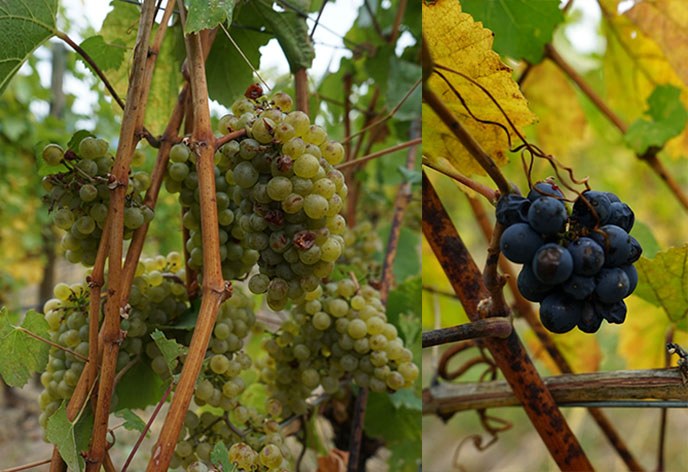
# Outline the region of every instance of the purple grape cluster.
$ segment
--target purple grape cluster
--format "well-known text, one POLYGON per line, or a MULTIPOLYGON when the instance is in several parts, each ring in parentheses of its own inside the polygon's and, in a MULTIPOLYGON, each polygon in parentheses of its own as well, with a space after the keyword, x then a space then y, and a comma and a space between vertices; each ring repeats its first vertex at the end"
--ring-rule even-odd
POLYGON ((497 221, 506 227, 500 240, 500 250, 509 261, 524 264, 517 281, 520 293, 528 300, 540 303, 540 319, 545 328, 554 333, 565 333, 576 327, 586 333, 595 333, 599 328, 603 319, 610 323, 622 324, 626 316, 626 306, 623 300, 633 292, 638 282, 638 275, 633 263, 639 259, 642 249, 637 240, 629 233, 634 223, 634 211, 611 192, 586 191, 574 203, 569 214, 563 194, 554 182, 543 181, 534 185, 526 198, 515 194, 504 195, 498 202, 496 212, 497 221))

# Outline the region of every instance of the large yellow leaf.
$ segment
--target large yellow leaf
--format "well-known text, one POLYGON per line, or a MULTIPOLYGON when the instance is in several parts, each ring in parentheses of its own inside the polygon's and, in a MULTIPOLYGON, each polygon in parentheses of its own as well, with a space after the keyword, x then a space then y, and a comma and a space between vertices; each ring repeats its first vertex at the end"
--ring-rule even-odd
MULTIPOLYGON (((584 333, 575 328, 574 330, 564 334, 552 334, 551 337, 554 343, 568 362, 572 369, 576 373, 593 372, 598 370, 602 356, 602 354, 599 344, 595 335, 584 333)), ((526 342, 533 352, 535 357, 543 361, 549 370, 554 373, 560 373, 560 371, 541 344, 533 331, 529 329, 524 336, 526 342)))
POLYGON ((688 85, 688 3, 684 0, 652 0, 638 3, 631 9, 624 14, 641 29, 645 35, 655 40, 664 53, 667 59, 683 82, 688 85))
POLYGON ((522 85, 523 92, 528 100, 530 107, 538 117, 539 121, 535 129, 538 144, 545 152, 560 156, 570 152, 572 146, 581 141, 584 133, 586 121, 585 115, 575 91, 561 70, 550 61, 547 60, 533 67, 522 85))
MULTIPOLYGON (((681 100, 688 109, 688 89, 676 72, 658 44, 645 34, 626 16, 617 14, 616 0, 601 0, 602 13, 605 19, 605 33, 607 41, 607 50, 604 56, 603 68, 607 92, 607 99, 612 108, 628 123, 640 117, 647 108, 647 99, 657 85, 671 84, 681 89, 681 100)), ((665 147, 672 157, 688 154, 688 130, 677 137, 669 141, 665 147)))
MULTIPOLYGON (((643 300, 637 296, 632 296, 625 300, 628 308, 627 318, 621 328, 617 351, 626 361, 626 369, 638 369, 661 368, 665 366, 665 349, 666 335, 671 322, 661 308, 643 300)), ((676 330, 674 334, 674 341, 684 347, 688 342, 688 331, 676 330)), ((672 365, 676 365, 677 356, 673 356, 672 365)))
MULTIPOLYGON (((492 49, 493 34, 469 15, 461 12, 460 4, 455 0, 440 0, 433 4, 422 4, 423 35, 435 63, 465 74, 484 86, 499 103, 519 130, 534 121, 535 117, 530 110, 516 83, 512 80, 510 70, 492 49)), ((458 98, 437 74, 433 74, 428 81, 429 87, 437 94, 498 165, 504 165, 507 161, 508 141, 503 129, 495 125, 479 123, 471 117, 458 98)), ((423 132, 424 136, 423 153, 431 159, 443 157, 449 160, 459 172, 467 175, 484 172, 468 152, 434 113, 424 104, 423 109, 423 132)), ((443 75, 452 83, 474 115, 480 119, 501 123, 508 128, 507 121, 489 97, 478 87, 464 78, 450 72, 442 71, 443 75)))

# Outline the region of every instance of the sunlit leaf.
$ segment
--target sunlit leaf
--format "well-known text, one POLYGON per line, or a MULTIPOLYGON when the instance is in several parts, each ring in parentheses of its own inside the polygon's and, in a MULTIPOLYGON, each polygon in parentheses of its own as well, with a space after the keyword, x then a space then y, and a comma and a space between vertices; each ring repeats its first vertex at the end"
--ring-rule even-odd
MULTIPOLYGON (((510 69, 500 61, 499 55, 492 51, 492 33, 474 21, 471 16, 462 12, 458 2, 451 0, 440 0, 433 4, 423 4, 424 37, 435 63, 465 74, 484 86, 502 107, 516 127, 521 130, 535 119, 517 85, 511 77, 510 69)), ((469 132, 482 146, 498 165, 504 165, 507 161, 508 139, 503 129, 495 125, 480 123, 473 119, 455 94, 436 73, 430 77, 428 85, 444 102, 469 132)), ((466 175, 484 172, 474 159, 428 106, 423 104, 423 153, 431 159, 447 158, 458 171, 466 175)), ((462 97, 474 115, 480 119, 501 123, 513 134, 506 120, 497 107, 481 89, 464 78, 447 71, 441 71, 462 97)))
MULTIPOLYGON (((594 372, 599 369, 602 353, 597 338, 594 334, 583 333, 577 329, 568 332, 568 333, 551 336, 552 341, 562 354, 571 367, 575 373, 594 372)), ((524 337, 535 357, 542 360, 547 367, 552 372, 559 373, 560 371, 557 366, 545 350, 532 330, 528 330, 524 337)))
POLYGON ((183 354, 188 350, 188 347, 181 345, 174 340, 166 338, 163 332, 157 329, 150 335, 155 342, 161 353, 165 359, 170 370, 173 371, 177 363, 177 358, 183 354))
POLYGON ((516 59, 525 59, 531 63, 536 64, 542 60, 545 44, 551 42, 554 28, 564 19, 563 13, 559 8, 560 0, 542 0, 536 1, 520 0, 498 1, 472 0, 460 0, 464 12, 471 14, 476 21, 481 21, 485 27, 493 31, 495 35, 493 49, 503 55, 511 56, 516 59))
POLYGON ((630 125, 625 135, 626 141, 635 152, 642 155, 651 147, 663 147, 668 140, 680 134, 683 130, 688 119, 688 112, 680 100, 681 89, 670 85, 657 86, 648 99, 648 109, 645 113, 650 119, 639 118, 630 125))
POLYGON ((188 14, 185 26, 185 33, 196 33, 202 30, 212 28, 227 21, 231 21, 235 3, 234 0, 185 0, 185 4, 188 10, 188 14))
POLYGON ((56 445, 61 457, 62 457, 70 470, 75 471, 82 470, 84 466, 84 462, 78 451, 75 438, 74 424, 68 420, 66 409, 66 403, 63 403, 54 414, 48 418, 46 430, 47 440, 56 445))
MULTIPOLYGON (((126 48, 122 42, 117 39, 115 44, 107 44, 101 35, 96 35, 88 38, 79 45, 97 65, 102 70, 111 70, 120 67, 126 53, 126 48)), ((77 57, 88 67, 91 66, 80 56, 77 57)))
MULTIPOLYGON (((26 383, 34 372, 41 372, 47 365, 50 345, 31 336, 14 326, 10 323, 7 310, 4 306, 0 311, 0 376, 10 386, 22 387, 26 383)), ((22 323, 21 327, 45 339, 49 337, 49 326, 42 315, 31 310, 26 315, 22 323)))
POLYGON ((688 244, 681 247, 673 247, 657 253, 652 260, 642 257, 635 264, 638 272, 639 282, 635 294, 649 302, 664 309, 669 319, 675 322, 685 318, 688 313, 688 244))

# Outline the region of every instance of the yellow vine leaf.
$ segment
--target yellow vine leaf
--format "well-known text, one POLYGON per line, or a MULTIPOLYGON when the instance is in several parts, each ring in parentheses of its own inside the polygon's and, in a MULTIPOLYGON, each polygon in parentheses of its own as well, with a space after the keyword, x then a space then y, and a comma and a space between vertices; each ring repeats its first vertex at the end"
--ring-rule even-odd
MULTIPOLYGON (((626 320, 620 328, 620 333, 617 351, 627 362, 626 369, 638 369, 661 368, 665 366, 665 351, 666 335, 671 322, 662 309, 636 296, 630 296, 626 301, 628 309, 626 320)), ((683 347, 688 344, 688 332, 677 329, 674 334, 674 341, 683 347)), ((673 355, 672 366, 676 365, 677 357, 673 355)))
MULTIPOLYGON (((501 62, 499 55, 492 50, 493 33, 474 20, 470 15, 462 13, 460 5, 456 0, 438 0, 435 4, 422 4, 423 36, 435 63, 462 73, 470 77, 487 89, 502 107, 516 127, 522 132, 523 127, 535 121, 535 116, 529 109, 526 101, 512 77, 510 69, 501 62)), ((463 125, 500 167, 508 162, 508 141, 504 130, 495 125, 479 123, 471 117, 459 99, 436 73, 428 79, 428 85, 445 103, 463 125)), ((424 138, 423 153, 433 161, 443 156, 463 175, 484 174, 483 170, 431 109, 423 104, 423 128, 424 138)), ((446 71, 441 71, 462 97, 474 115, 480 119, 502 123, 513 134, 505 118, 488 96, 478 87, 459 75, 446 71)))
MULTIPOLYGON (((575 373, 595 372, 599 369, 602 353, 599 344, 595 335, 587 334, 576 329, 564 334, 551 335, 551 337, 554 343, 567 361, 575 373)), ((533 331, 529 329, 525 334, 525 339, 535 358, 540 359, 551 372, 556 373, 560 373, 559 369, 549 356, 533 331)))
POLYGON ((655 40, 664 53, 667 59, 683 82, 688 85, 688 3, 684 0, 655 0, 651 2, 642 2, 638 3, 624 14, 649 37, 655 40))
POLYGON ((582 141, 586 123, 586 117, 575 91, 561 70, 548 59, 532 68, 526 79, 522 84, 523 93, 527 98, 530 107, 538 117, 539 121, 534 130, 537 138, 537 143, 545 152, 550 153, 558 157, 570 153, 573 147, 582 141))
MULTIPOLYGON (((607 42, 607 50, 604 56, 603 67, 607 92, 607 100, 610 106, 628 123, 640 117, 647 108, 647 99, 657 85, 670 84, 682 89, 681 101, 688 109, 688 89, 676 72, 660 47, 654 40, 647 36, 626 16, 617 14, 617 0, 599 0, 605 22, 604 29, 607 42)), ((665 148, 672 157, 688 155, 688 128, 680 135, 668 142, 665 148)))

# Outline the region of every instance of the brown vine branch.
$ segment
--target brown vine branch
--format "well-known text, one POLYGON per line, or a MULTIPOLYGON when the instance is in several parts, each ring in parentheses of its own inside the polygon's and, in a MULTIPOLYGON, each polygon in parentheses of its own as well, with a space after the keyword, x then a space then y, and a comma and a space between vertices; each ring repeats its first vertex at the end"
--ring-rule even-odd
POLYGON ((399 33, 400 28, 406 9, 407 4, 407 0, 400 0, 398 5, 394 23, 391 31, 388 38, 388 44, 395 44, 399 33))
MULTIPOLYGON (((579 374, 566 374, 544 378, 544 382, 558 404, 570 403, 639 399, 674 400, 688 400, 688 389, 683 387, 678 369, 628 370, 579 374)), ((493 381, 476 383, 444 382, 425 389, 423 393, 423 414, 450 415, 459 411, 522 405, 521 401, 514 394, 506 381, 493 381)))
POLYGON ((108 280, 108 298, 103 326, 103 353, 98 394, 98 404, 95 410, 91 445, 87 455, 86 472, 98 472, 105 457, 107 428, 118 352, 122 337, 120 329, 120 312, 122 289, 122 262, 124 223, 124 206, 128 182, 128 174, 132 157, 137 141, 137 137, 146 107, 145 101, 140 101, 145 95, 146 82, 150 36, 154 20, 155 2, 151 0, 146 0, 143 4, 132 65, 132 70, 123 117, 118 146, 112 172, 111 198, 108 218, 111 222, 109 249, 108 280))
POLYGON ((237 130, 229 133, 216 140, 215 145, 215 149, 218 149, 228 142, 233 140, 246 134, 246 129, 240 129, 242 130, 237 130))
POLYGON ((506 195, 511 192, 511 186, 492 159, 456 118, 439 97, 424 84, 423 89, 423 101, 428 104, 437 115, 471 154, 479 164, 487 173, 497 186, 502 194, 506 195))
MULTIPOLYGON (((572 368, 554 343, 551 337, 539 321, 539 317, 532 304, 521 295, 517 286, 517 277, 512 265, 502 256, 500 256, 499 265, 502 273, 506 275, 506 280, 513 297, 517 313, 524 318, 559 370, 563 373, 573 374, 572 368)), ((634 457, 604 412, 599 408, 588 407, 588 411, 600 428, 610 443, 631 471, 640 471, 644 470, 634 457)), ((481 202, 471 197, 467 197, 476 218, 487 242, 492 238, 492 226, 481 202)))
MULTIPOLYGON (((561 56, 551 44, 547 44, 545 48, 546 56, 554 62, 580 89, 595 105, 619 130, 624 135, 628 128, 621 118, 612 111, 594 90, 561 56)), ((646 162, 655 173, 662 179, 685 209, 688 210, 688 195, 683 191, 678 183, 668 171, 657 157, 658 150, 652 150, 642 155, 636 155, 637 158, 646 162)))
MULTIPOLYGON (((148 472, 159 472, 167 470, 189 406, 220 305, 224 299, 231 295, 231 286, 223 280, 219 250, 219 235, 215 191, 214 169, 215 139, 213 135, 209 109, 204 56, 200 35, 188 33, 185 37, 189 75, 191 85, 194 122, 191 147, 197 158, 197 168, 199 180, 199 196, 201 212, 203 258, 203 290, 199 314, 178 384, 161 432, 147 467, 148 472)), ((178 3, 183 23, 185 18, 183 1, 178 3)))
POLYGON ((328 1, 329 0, 323 0, 323 2, 320 8, 316 17, 315 22, 313 26, 309 35, 309 38, 312 43, 314 33, 316 29, 319 24, 320 19, 326 5, 327 5, 328 1))
POLYGON ((307 72, 305 67, 294 72, 295 100, 295 108, 309 115, 308 96, 308 85, 307 72))
MULTIPOLYGON (((489 351, 517 397, 522 402, 525 411, 555 461, 562 470, 593 470, 591 465, 546 386, 531 361, 516 332, 514 330, 507 339, 485 338, 480 341, 489 351)), ((489 298, 489 294, 482 280, 482 275, 453 225, 430 181, 423 173, 423 232, 438 260, 443 268, 471 321, 475 321, 480 318, 478 307, 482 300, 489 298)))
POLYGON ((450 343, 458 341, 484 337, 494 337, 505 338, 509 336, 513 328, 510 320, 502 317, 482 319, 473 322, 462 324, 456 326, 428 331, 422 333, 422 346, 423 348, 450 343))
POLYGON ((368 161, 396 151, 410 147, 414 147, 422 142, 422 138, 417 138, 412 140, 396 145, 386 149, 369 154, 360 158, 342 163, 335 166, 338 169, 346 168, 347 167, 364 163, 368 161))

